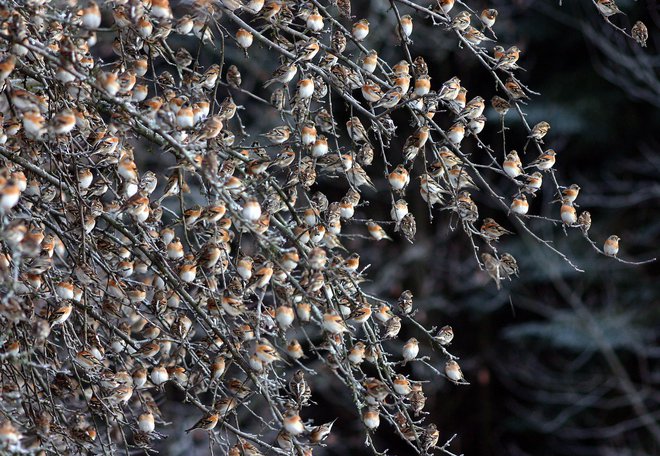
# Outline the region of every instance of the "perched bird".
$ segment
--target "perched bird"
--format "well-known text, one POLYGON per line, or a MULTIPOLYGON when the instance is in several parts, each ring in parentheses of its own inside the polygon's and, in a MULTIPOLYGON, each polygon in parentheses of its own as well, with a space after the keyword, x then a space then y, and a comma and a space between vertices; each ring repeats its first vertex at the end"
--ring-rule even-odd
POLYGON ((481 253, 481 259, 484 263, 484 267, 488 275, 495 281, 497 289, 500 290, 501 288, 501 280, 504 276, 502 272, 500 262, 497 258, 492 255, 488 253, 481 253))
POLYGON ((313 427, 310 431, 310 443, 317 445, 321 443, 328 437, 332 430, 332 428, 337 419, 318 426, 313 427))
POLYGON ((367 226, 369 234, 377 241, 379 241, 383 239, 392 240, 381 226, 371 221, 367 222, 367 226))
POLYGON ((452 327, 448 325, 445 325, 439 330, 437 334, 434 338, 439 343, 444 346, 445 345, 449 345, 452 341, 454 337, 454 333, 452 327))
POLYGON ((404 366, 407 362, 416 358, 419 352, 419 343, 415 337, 411 338, 404 344, 402 352, 404 363, 403 361, 404 366))
POLYGON ((297 410, 290 409, 286 413, 283 419, 283 425, 285 430, 291 435, 296 436, 301 434, 305 431, 305 427, 299 414, 297 410))
POLYGON ((562 205, 560 209, 560 213, 562 222, 566 225, 571 226, 575 225, 577 222, 577 213, 575 208, 571 202, 565 200, 562 205))
POLYGON ((606 17, 606 18, 619 13, 623 14, 617 5, 614 0, 596 0, 596 4, 597 8, 602 15, 606 17))
POLYGON ((522 163, 517 153, 517 151, 513 150, 507 154, 502 167, 505 173, 510 177, 514 178, 519 176, 523 174, 523 170, 522 163))
POLYGON ((289 139, 291 132, 290 128, 287 126, 280 126, 272 129, 266 133, 262 135, 268 139, 271 143, 276 144, 281 144, 285 142, 289 139))
POLYGON ((452 28, 459 31, 463 31, 469 27, 471 22, 471 14, 466 11, 461 11, 452 19, 451 24, 452 28))
POLYGON ((497 241, 502 235, 509 234, 513 234, 513 233, 505 229, 494 220, 491 218, 485 218, 481 227, 480 230, 481 235, 488 241, 497 241))
POLYGON ((534 125, 528 138, 529 138, 542 143, 542 138, 547 134, 551 127, 549 123, 545 121, 542 121, 534 125))
POLYGON ((587 211, 583 211, 578 217, 577 223, 580 227, 583 233, 587 234, 591 226, 591 214, 587 211))
POLYGON ((608 256, 616 257, 618 253, 619 249, 619 245, 620 237, 616 235, 610 235, 606 240, 603 247, 603 252, 608 256))
POLYGON ((466 383, 466 381, 459 365, 455 360, 448 360, 445 365, 445 373, 450 380, 456 384, 466 383))
POLYGON ((535 167, 542 171, 547 171, 551 169, 554 165, 556 160, 556 153, 553 149, 549 149, 544 152, 540 154, 538 158, 527 165, 526 168, 535 167))
POLYGON ((524 194, 520 194, 513 198, 510 208, 513 213, 520 215, 526 215, 529 210, 529 204, 525 195, 524 194))
POLYGON ((352 29, 352 35, 355 40, 359 42, 363 41, 369 33, 369 21, 365 19, 362 19, 353 24, 352 29))
POLYGON ((202 429, 208 431, 213 430, 216 426, 218 422, 219 418, 219 414, 215 412, 211 412, 202 418, 190 428, 185 431, 188 433, 197 429, 202 429))
POLYGON ((490 9, 483 9, 480 15, 480 19, 483 24, 485 28, 491 29, 494 25, 496 21, 498 15, 498 11, 495 9, 490 8, 490 9))
MULTIPOLYGON (((641 47, 646 47, 648 38, 648 30, 646 25, 641 21, 637 21, 633 26, 631 30, 631 35, 641 47)), ((2 78, 0 74, 0 81, 2 78)))
POLYGON ((388 177, 388 181, 391 187, 396 191, 402 192, 406 188, 410 181, 410 177, 409 173, 402 164, 399 164, 393 171, 389 173, 388 177))

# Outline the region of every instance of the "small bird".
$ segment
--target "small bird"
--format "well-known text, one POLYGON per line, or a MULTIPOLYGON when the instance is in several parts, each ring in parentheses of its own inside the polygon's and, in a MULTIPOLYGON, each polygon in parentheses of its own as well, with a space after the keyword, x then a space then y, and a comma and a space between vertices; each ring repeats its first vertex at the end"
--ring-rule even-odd
POLYGON ((285 414, 283 421, 283 425, 285 430, 291 435, 296 436, 301 434, 305 431, 305 427, 299 414, 297 410, 289 409, 285 414))
POLYGON ((49 317, 49 321, 51 328, 57 325, 61 325, 70 317, 72 310, 72 305, 65 305, 60 307, 52 313, 49 317))
POLYGON ((556 153, 553 149, 549 149, 544 152, 540 154, 538 158, 525 167, 527 168, 534 167, 542 171, 547 171, 551 169, 555 163, 556 159, 556 153))
POLYGON ((529 210, 529 204, 525 195, 524 194, 520 194, 513 198, 511 205, 511 211, 519 215, 526 215, 529 210))
POLYGON ((577 223, 577 215, 576 210, 572 203, 566 200, 565 200, 560 209, 560 213, 562 222, 567 225, 572 226, 577 223))
POLYGON ((445 365, 445 373, 450 380, 456 384, 465 383, 466 381, 459 365, 455 360, 448 360, 445 365))
POLYGON ((315 445, 322 443, 328 436, 331 432, 333 426, 337 419, 332 421, 318 426, 313 427, 310 432, 310 442, 315 445))
POLYGON ((410 182, 410 177, 409 173, 405 168, 403 164, 399 164, 393 171, 389 173, 388 177, 388 181, 390 185, 395 191, 399 192, 403 192, 407 186, 410 182))
POLYGON ((616 257, 618 253, 619 249, 619 245, 620 237, 616 235, 610 235, 606 240, 603 247, 603 252, 608 256, 616 257))
POLYGON ((402 97, 402 91, 401 87, 396 86, 384 94, 377 103, 374 108, 384 107, 383 108, 389 109, 394 107, 398 104, 402 97))
POLYGON ((315 38, 311 38, 302 48, 299 55, 293 63, 294 64, 301 61, 310 61, 316 56, 320 49, 319 41, 315 38))
POLYGON ((602 15, 606 17, 606 18, 619 13, 623 14, 617 5, 614 0, 597 0, 596 3, 597 8, 602 15))
POLYGON ((537 171, 525 177, 525 182, 523 186, 523 191, 524 191, 533 195, 537 191, 542 187, 543 175, 537 171))
POLYGON ((392 238, 390 238, 382 227, 378 224, 370 220, 367 224, 368 231, 372 238, 378 241, 385 239, 392 241, 392 238))
POLYGON ((542 121, 534 125, 528 138, 536 141, 542 144, 542 138, 547 134, 551 127, 549 123, 545 121, 542 121))
POLYGON ((362 85, 361 90, 363 96, 365 100, 371 103, 375 103, 379 101, 383 98, 383 94, 382 90, 379 85, 372 81, 368 81, 362 85))
POLYGON ((401 318, 396 316, 392 316, 386 323, 382 338, 385 340, 389 339, 393 339, 397 337, 400 331, 402 326, 401 322, 401 318))
POLYGON ((495 9, 484 9, 481 13, 480 18, 485 28, 491 29, 494 25, 496 21, 498 15, 498 11, 495 9))
POLYGON ((240 47, 246 50, 252 45, 253 41, 253 34, 246 29, 240 28, 236 33, 236 40, 240 47))
POLYGON ((319 12, 318 8, 314 8, 312 12, 307 16, 306 21, 306 27, 311 31, 315 33, 321 32, 324 27, 324 23, 322 15, 319 12))
POLYGON ((506 71, 513 70, 519 68, 517 62, 520 56, 520 49, 516 46, 512 46, 506 50, 502 56, 497 60, 497 62, 493 68, 496 69, 502 69, 506 71))
POLYGON ((449 142, 456 147, 459 147, 461 143, 465 136, 465 124, 460 121, 453 124, 446 132, 449 142))
POLYGON ((467 119, 473 119, 482 115, 485 108, 485 102, 483 98, 479 96, 477 96, 470 100, 458 115, 457 118, 458 120, 467 119))
POLYGON ((501 270, 507 277, 516 276, 518 275, 519 271, 516 259, 511 254, 507 253, 503 253, 500 258, 500 264, 501 270))
POLYGON ((347 121, 346 126, 347 130, 352 140, 358 143, 366 142, 367 143, 369 142, 368 135, 366 130, 358 117, 352 117, 347 121))
POLYGON ((368 429, 372 431, 378 428, 380 424, 380 419, 378 409, 377 407, 369 407, 363 412, 362 416, 362 420, 364 424, 368 429))
POLYGON ((455 3, 455 0, 437 0, 438 5, 440 8, 442 12, 446 14, 450 12, 453 7, 455 3))
POLYGON ((509 102, 503 98, 496 95, 492 97, 491 101, 491 105, 496 112, 501 116, 499 117, 504 117, 508 112, 511 106, 509 102))
POLYGON ((509 177, 514 178, 519 176, 523 174, 523 170, 522 163, 516 151, 512 149, 512 151, 508 153, 503 163, 503 170, 509 177))
POLYGON ((326 313, 323 317, 323 328, 327 331, 333 334, 340 334, 349 330, 340 315, 332 313, 326 313))
POLYGON ((411 338, 404 344, 402 353, 404 362, 403 361, 403 365, 412 360, 416 358, 419 352, 419 343, 415 337, 411 338))
POLYGON ((402 374, 396 374, 392 381, 394 391, 398 394, 402 396, 408 396, 412 392, 411 381, 402 374))
MULTIPOLYGON (((646 47, 646 43, 648 39, 648 30, 646 25, 641 21, 637 21, 633 26, 631 30, 631 35, 641 47, 646 47)), ((3 79, 0 73, 0 80, 3 79)))
POLYGON ((355 40, 359 42, 363 41, 369 33, 369 21, 366 19, 362 19, 353 24, 352 29, 352 35, 355 40))
POLYGON ((566 188, 561 191, 561 197, 554 201, 559 201, 563 202, 572 203, 571 204, 575 202, 578 196, 581 189, 579 185, 573 184, 566 188))
POLYGON ((280 126, 272 129, 266 133, 261 135, 268 139, 271 143, 276 144, 281 144, 285 142, 289 139, 291 132, 290 128, 287 126, 280 126))
POLYGON ((454 337, 454 333, 452 327, 448 325, 444 325, 438 332, 434 339, 443 346, 448 345, 451 343, 454 337))
POLYGON ((460 83, 461 83, 460 79, 455 76, 444 82, 438 94, 438 99, 445 101, 454 101, 459 94, 461 87, 460 83))
POLYGON ((197 429, 202 429, 208 431, 213 430, 216 426, 218 422, 219 418, 219 414, 215 412, 211 412, 202 418, 190 428, 186 430, 186 434, 190 432, 197 429))
POLYGON ((583 233, 587 234, 591 226, 591 215, 588 211, 584 211, 579 215, 577 223, 580 227, 583 233))
POLYGON ((397 33, 402 42, 410 42, 409 37, 411 36, 413 29, 413 21, 412 16, 407 14, 400 17, 400 23, 397 29, 397 33))
POLYGON ((488 241, 496 241, 503 235, 509 234, 513 234, 513 233, 505 229, 500 225, 492 218, 485 218, 481 227, 480 230, 481 235, 488 241))
POLYGON ((469 27, 471 22, 471 14, 466 11, 461 11, 452 19, 451 24, 452 28, 459 31, 463 31, 469 27))
POLYGON ((294 78, 298 70, 296 64, 286 63, 276 69, 271 79, 267 80, 264 84, 264 87, 267 87, 276 82, 278 82, 286 85, 294 78))
POLYGON ((495 257, 488 253, 482 253, 481 258, 484 264, 485 269, 488 275, 495 281, 497 289, 500 290, 501 288, 501 280, 503 276, 501 269, 500 261, 495 257))

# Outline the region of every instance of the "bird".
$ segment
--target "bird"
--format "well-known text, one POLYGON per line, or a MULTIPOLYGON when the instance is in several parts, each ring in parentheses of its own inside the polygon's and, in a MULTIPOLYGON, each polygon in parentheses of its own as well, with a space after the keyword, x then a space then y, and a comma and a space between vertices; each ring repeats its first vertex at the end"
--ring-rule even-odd
POLYGON ((208 431, 213 430, 216 426, 219 420, 219 414, 215 412, 211 412, 206 415, 196 422, 193 426, 186 430, 186 434, 190 432, 197 429, 202 429, 208 431))
POLYGON ((451 343, 454 337, 454 333, 452 327, 447 324, 440 329, 434 339, 443 346, 448 345, 451 343))
POLYGON ((481 259, 484 263, 484 267, 488 275, 495 281, 497 289, 500 290, 501 288, 501 280, 503 276, 501 269, 500 261, 495 257, 489 253, 481 253, 481 259))
POLYGON ((523 170, 522 163, 516 151, 512 149, 507 155, 503 163, 502 168, 507 175, 512 178, 515 178, 523 174, 523 170))
POLYGON ((560 201, 561 202, 574 203, 578 196, 581 189, 578 184, 571 184, 569 187, 565 188, 561 191, 561 195, 559 199, 555 200, 554 202, 560 201))
POLYGON ((494 25, 496 21, 498 14, 498 10, 490 8, 488 9, 483 9, 480 15, 480 20, 481 20, 485 28, 491 29, 494 25))
POLYGON ((285 85, 293 79, 297 73, 298 69, 296 65, 292 63, 285 63, 276 69, 271 78, 264 83, 264 87, 268 87, 272 84, 276 82, 281 83, 285 85))
POLYGON ((505 229, 492 218, 485 218, 480 229, 481 235, 488 241, 496 241, 503 235, 509 234, 513 234, 513 233, 505 229))
POLYGON ((374 107, 375 108, 383 107, 384 108, 389 109, 394 107, 398 104, 402 97, 402 89, 397 86, 385 93, 380 99, 374 107))
POLYGON ((445 373, 450 380, 456 384, 465 383, 466 381, 459 365, 455 360, 448 360, 445 365, 445 373))
POLYGON ((321 443, 328 437, 332 430, 332 428, 337 419, 332 421, 318 426, 313 427, 310 431, 310 443, 317 445, 321 443))
POLYGON ((392 241, 392 238, 390 238, 382 227, 378 224, 370 220, 367 224, 368 231, 371 237, 377 241, 385 239, 392 241))
POLYGON ((354 23, 352 27, 352 35, 355 40, 359 42, 364 41, 369 33, 369 27, 370 25, 368 20, 364 19, 360 19, 360 20, 354 23))
POLYGON ((524 194, 520 194, 513 198, 510 208, 512 212, 519 215, 526 215, 529 210, 529 204, 525 195, 524 194))
POLYGON ((395 169, 390 172, 388 176, 388 181, 392 189, 396 191, 401 192, 406 188, 410 181, 410 177, 409 173, 406 169, 403 164, 399 164, 395 169))
POLYGON ((452 28, 459 31, 463 31, 469 27, 471 22, 471 14, 466 11, 461 11, 452 19, 451 24, 452 28))
POLYGON ((560 209, 560 214, 562 222, 566 225, 571 226, 575 225, 577 222, 577 213, 575 208, 571 202, 565 200, 562 205, 560 209))
POLYGON ((310 61, 316 56, 320 49, 319 41, 315 38, 311 38, 310 40, 306 42, 304 46, 300 49, 300 53, 298 57, 294 60, 293 64, 303 61, 303 62, 310 61))
POLYGON ((57 325, 62 325, 70 317, 73 307, 72 305, 63 305, 54 311, 49 317, 49 323, 51 328, 57 325))
POLYGON ((538 142, 542 143, 542 138, 547 134, 551 127, 549 123, 545 121, 542 121, 534 125, 528 138, 532 139, 538 142))
POLYGON ((270 130, 266 133, 261 135, 268 139, 271 143, 276 144, 281 144, 285 142, 289 139, 291 132, 290 128, 287 126, 280 126, 274 128, 270 130))
POLYGON ((602 15, 607 18, 611 16, 619 13, 623 14, 617 5, 614 0, 596 0, 596 4, 597 8, 602 15))
MULTIPOLYGON (((363 96, 365 100, 371 103, 375 103, 380 101, 383 97, 383 93, 381 87, 376 83, 371 81, 367 81, 362 85, 361 90, 363 96)), ((390 95, 390 103, 393 95, 390 95)))
POLYGON ((577 223, 582 231, 585 235, 587 234, 591 226, 591 214, 587 211, 583 211, 578 217, 577 223))
POLYGON ((305 427, 299 414, 297 410, 289 409, 285 414, 283 418, 283 427, 290 435, 295 436, 299 435, 305 432, 305 427))
POLYGON ((603 247, 603 251, 607 256, 616 257, 618 253, 619 249, 619 245, 620 237, 616 235, 611 235, 605 240, 603 247))
POLYGON ((404 344, 402 352, 403 358, 403 365, 412 360, 416 358, 419 352, 419 343, 416 338, 412 337, 404 344))
POLYGON ((535 167, 541 171, 547 171, 551 169, 555 163, 556 159, 556 153, 553 149, 549 149, 544 152, 540 154, 538 158, 527 165, 525 168, 535 167))
MULTIPOLYGON (((641 21, 636 21, 636 22, 631 29, 631 34, 637 43, 642 47, 646 47, 648 38, 648 29, 646 25, 641 21)), ((0 80, 4 79, 1 76, 2 73, 0 73, 0 80)))

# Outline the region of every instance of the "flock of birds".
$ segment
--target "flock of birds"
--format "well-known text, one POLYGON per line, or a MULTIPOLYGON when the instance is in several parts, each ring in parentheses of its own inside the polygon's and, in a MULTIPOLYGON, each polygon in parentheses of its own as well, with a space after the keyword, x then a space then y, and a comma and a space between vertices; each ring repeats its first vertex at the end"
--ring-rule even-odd
MULTIPOLYGON (((480 254, 484 269, 498 285, 519 273, 514 256, 496 251, 494 242, 510 232, 492 218, 484 218, 477 230, 479 211, 470 194, 478 189, 476 169, 461 150, 461 143, 484 130, 486 101, 469 93, 456 75, 434 88, 423 56, 390 65, 367 48, 370 22, 353 18, 349 0, 326 6, 315 1, 249 0, 196 1, 175 14, 168 0, 115 0, 99 4, 29 0, 20 9, 14 1, 0 5, 1 167, 0 172, 0 324, 2 404, 0 408, 0 449, 29 454, 129 451, 152 446, 168 423, 159 405, 174 390, 199 409, 201 418, 187 431, 206 430, 228 455, 258 455, 264 452, 310 454, 328 439, 334 423, 315 423, 304 411, 314 400, 308 373, 329 369, 348 388, 368 435, 367 444, 376 451, 371 435, 385 419, 417 454, 432 453, 441 435, 436 425, 425 421, 423 384, 396 369, 425 359, 419 351, 429 344, 446 357, 443 370, 433 370, 455 384, 467 384, 456 358, 445 349, 455 337, 451 327, 425 329, 414 321, 413 293, 405 290, 394 305, 364 292, 360 256, 343 248, 344 226, 363 227, 364 238, 391 239, 384 225, 413 243, 417 225, 406 198, 411 181, 418 178, 420 195, 428 206, 450 211, 469 235, 480 237, 493 252, 480 254), (245 90, 238 64, 226 65, 219 37, 225 47, 235 46, 247 56, 256 40, 280 56, 281 64, 264 84, 272 94, 269 101, 245 90), (279 111, 282 124, 260 134, 261 140, 249 143, 234 96, 279 111), (360 220, 354 214, 367 211, 362 193, 376 190, 376 163, 381 163, 392 202, 390 221, 360 220), (406 139, 396 167, 389 162, 399 156, 388 149, 396 127, 389 114, 396 109, 408 111, 415 131, 406 139), (177 160, 166 176, 137 168, 149 152, 150 143, 177 160), (314 187, 325 178, 342 179, 349 191, 334 202, 314 187), (212 50, 215 63, 205 68, 183 44, 189 39, 212 50), (104 63, 95 52, 95 45, 112 39, 113 60, 104 63), (271 409, 259 418, 240 419, 252 406, 271 409), (397 339, 406 324, 425 338, 397 339), (447 116, 452 123, 445 131, 434 122, 447 116), (336 121, 337 112, 350 112, 344 126, 336 121)), ((443 26, 505 80, 490 105, 502 118, 529 93, 516 77, 521 49, 496 45, 489 54, 481 45, 495 41, 496 9, 486 9, 480 15, 445 0, 428 8, 401 2, 412 15, 397 15, 393 32, 407 51, 413 32, 413 12, 443 26)), ((524 220, 529 202, 555 164, 556 151, 540 147, 551 126, 542 121, 531 128, 527 141, 539 150, 539 157, 524 165, 516 150, 492 164, 518 188, 509 210, 524 220)), ((561 221, 586 232, 591 224, 589 212, 576 213, 577 184, 559 190, 561 221)), ((611 235, 603 252, 616 256, 619 238, 611 235)), ((614 2, 597 0, 605 16, 614 2)))

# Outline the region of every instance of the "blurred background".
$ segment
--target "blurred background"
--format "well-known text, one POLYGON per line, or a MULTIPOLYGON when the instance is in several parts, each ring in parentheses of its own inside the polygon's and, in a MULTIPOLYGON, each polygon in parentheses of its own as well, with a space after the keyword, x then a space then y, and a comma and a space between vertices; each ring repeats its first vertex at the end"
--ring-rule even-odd
MULTIPOLYGON (((418 228, 416 243, 412 245, 396 235, 393 243, 346 239, 345 246, 362 254, 362 264, 369 264, 367 290, 394 302, 405 288, 415 295, 416 318, 427 327, 452 324, 456 335, 451 348, 471 385, 461 388, 435 376, 419 362, 406 367, 413 378, 424 380, 429 420, 439 425, 441 443, 457 433, 450 451, 470 455, 660 455, 660 265, 629 266, 598 255, 576 230, 565 231, 546 222, 531 223, 536 232, 570 257, 585 272, 579 273, 523 233, 502 239, 500 248, 517 257, 521 276, 498 292, 485 273, 479 271, 470 245, 462 230, 453 230, 449 214, 435 211, 432 225, 414 182, 408 192, 418 228)), ((612 21, 628 30, 637 19, 646 22, 650 36, 647 48, 642 48, 607 25, 589 1, 495 0, 488 2, 470 1, 472 9, 495 8, 499 11, 495 32, 504 45, 516 45, 522 50, 520 79, 542 96, 533 97, 525 110, 530 126, 544 119, 553 126, 545 145, 558 151, 557 176, 562 185, 577 183, 583 188, 577 203, 592 214, 591 236, 600 245, 612 233, 622 237, 620 256, 634 261, 660 256, 660 57, 658 53, 660 14, 656 0, 618 0, 619 7, 628 14, 612 17, 612 21)), ((468 50, 458 48, 455 36, 431 25, 430 20, 416 15, 411 54, 424 56, 435 88, 455 74, 469 90, 468 99, 478 94, 488 100, 497 93, 494 82, 468 50)), ((319 375, 311 379, 316 404, 307 413, 319 423, 339 417, 326 449, 314 454, 365 454, 364 433, 345 389, 321 366, 319 375)), ((385 0, 352 0, 354 16, 369 19, 373 28, 365 44, 392 65, 405 57, 395 34, 395 20, 385 0)), ((224 64, 236 64, 243 76, 242 87, 268 100, 271 92, 260 85, 279 64, 268 50, 254 45, 248 59, 228 45, 224 64)), ((244 94, 232 89, 235 100, 247 108, 239 113, 247 131, 255 135, 281 123, 278 113, 253 102, 244 94)), ((162 454, 209 454, 208 439, 202 432, 179 440, 176 427, 163 443, 162 454)), ((390 196, 383 178, 375 179, 379 192, 370 194, 368 209, 357 210, 356 218, 389 219, 390 196)), ((546 188, 532 201, 532 211, 558 219, 559 206, 552 188, 546 188)), ((514 111, 507 114, 507 150, 522 150, 526 135, 514 111)), ((489 107, 487 125, 480 137, 502 155, 502 142, 498 115, 489 107)), ((390 448, 389 454, 402 455, 408 450, 385 424, 376 435, 377 448, 390 448)), ((398 129, 391 148, 394 164, 410 129, 406 116, 393 116, 398 129)), ((492 216, 508 229, 515 227, 489 199, 477 199, 482 216, 492 216)), ((345 181, 325 179, 318 187, 332 200, 338 199, 349 189, 345 181)), ((486 155, 468 138, 462 150, 485 163, 486 155)), ((351 112, 336 98, 336 120, 342 129, 351 112)), ((203 66, 218 62, 218 50, 204 48, 200 61, 203 66)), ((508 182, 491 175, 493 187, 507 195, 514 193, 508 182)), ((414 328, 404 327, 400 340, 416 335, 414 328)), ((451 125, 447 115, 435 117, 443 128, 451 125)), ((155 159, 145 167, 157 170, 165 164, 155 159)), ((198 40, 180 43, 195 52, 198 40)), ((167 403, 169 413, 181 413, 174 404, 167 403)), ((363 226, 348 227, 348 232, 364 232, 363 226)), ((182 427, 197 416, 193 408, 182 427)), ((399 4, 401 14, 413 13, 411 9, 399 4)), ((360 57, 354 47, 349 49, 355 61, 360 57)), ((371 168, 383 167, 378 157, 371 168)), ((174 9, 180 16, 186 5, 174 9)))

